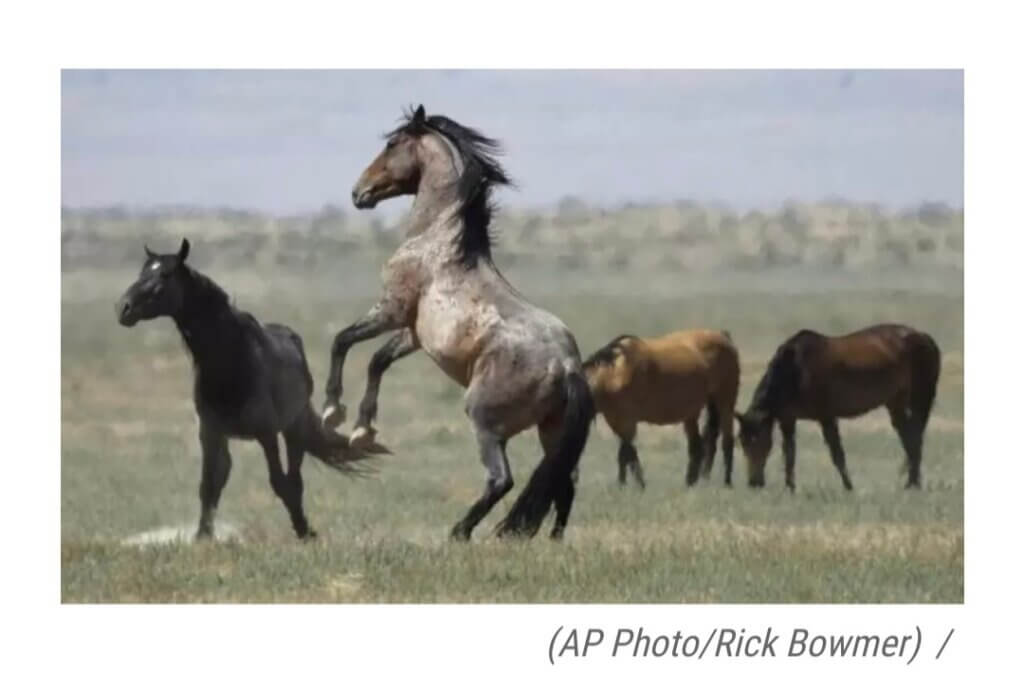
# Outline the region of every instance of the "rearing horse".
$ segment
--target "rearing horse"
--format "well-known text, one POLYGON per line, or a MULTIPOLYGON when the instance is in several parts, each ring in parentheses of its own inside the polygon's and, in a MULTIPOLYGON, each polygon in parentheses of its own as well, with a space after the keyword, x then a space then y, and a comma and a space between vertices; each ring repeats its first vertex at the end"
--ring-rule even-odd
POLYGON ((594 408, 574 337, 559 318, 531 304, 510 285, 494 265, 490 251, 491 189, 510 182, 495 157, 500 151, 500 143, 441 115, 426 116, 422 104, 386 137, 386 147, 360 176, 351 193, 356 208, 372 208, 381 200, 407 194, 415 195, 403 242, 382 270, 383 295, 366 315, 338 333, 333 341, 323 420, 331 428, 344 421, 342 370, 350 346, 388 331, 402 330, 375 354, 357 428, 359 438, 371 437, 380 377, 391 362, 422 348, 448 376, 465 388, 465 411, 473 425, 481 459, 489 475, 482 495, 450 532, 453 539, 468 540, 473 529, 514 485, 506 454, 507 439, 536 424, 545 455, 499 528, 497 534, 534 536, 554 503, 556 515, 551 537, 560 538, 566 526, 575 494, 573 474, 585 446, 594 408))

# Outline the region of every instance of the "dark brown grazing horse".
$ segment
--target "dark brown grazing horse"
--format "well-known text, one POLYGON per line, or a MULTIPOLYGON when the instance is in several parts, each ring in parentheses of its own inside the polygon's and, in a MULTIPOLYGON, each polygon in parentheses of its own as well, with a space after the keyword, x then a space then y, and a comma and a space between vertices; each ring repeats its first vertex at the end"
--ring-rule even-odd
POLYGON ((748 461, 749 485, 756 487, 764 486, 764 466, 771 449, 773 426, 777 420, 782 433, 786 483, 791 490, 795 488, 795 423, 798 418, 819 422, 834 464, 847 491, 852 489, 836 419, 857 417, 884 405, 905 450, 908 473, 907 488, 920 486, 920 468, 923 437, 936 392, 940 369, 940 350, 931 336, 904 325, 881 324, 839 337, 831 337, 803 329, 788 339, 777 349, 755 391, 748 411, 735 414, 740 426, 740 443, 748 461))

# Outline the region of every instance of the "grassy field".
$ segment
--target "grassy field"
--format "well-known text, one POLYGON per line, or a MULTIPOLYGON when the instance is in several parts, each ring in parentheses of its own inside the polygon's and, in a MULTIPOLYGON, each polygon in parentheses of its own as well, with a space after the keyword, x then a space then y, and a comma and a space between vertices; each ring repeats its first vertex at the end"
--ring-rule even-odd
MULTIPOLYGON (((114 257, 104 269, 65 258, 62 279, 62 599, 67 602, 151 601, 402 602, 958 602, 963 600, 963 273, 947 266, 877 270, 762 269, 692 273, 667 265, 654 271, 518 260, 499 252, 498 264, 531 299, 563 317, 587 354, 621 332, 652 334, 695 325, 730 329, 744 359, 741 403, 744 407, 775 345, 802 326, 837 333, 879 321, 904 321, 933 333, 943 350, 943 373, 926 442, 922 491, 902 490, 901 449, 883 410, 841 425, 855 492, 845 494, 816 427, 798 425, 797 492, 784 491, 778 444, 768 466, 768 487, 756 492, 745 487, 745 465, 737 448, 737 487, 724 489, 720 453, 711 482, 685 489, 683 432, 678 427, 644 427, 637 445, 648 479, 647 492, 615 486, 617 442, 599 419, 582 461, 578 497, 564 542, 499 543, 490 532, 512 502, 507 497, 478 528, 470 545, 449 544, 447 531, 479 494, 484 480, 458 389, 421 353, 395 365, 386 377, 381 396, 380 439, 395 451, 372 480, 350 481, 306 460, 306 509, 321 538, 311 545, 295 542, 284 509, 270 491, 264 461, 255 444, 233 442, 234 469, 221 501, 219 523, 237 533, 237 541, 209 544, 124 545, 123 540, 155 529, 196 527, 199 462, 189 363, 171 322, 144 323, 131 330, 116 325, 112 303, 138 270, 138 258, 114 257)), ((315 403, 320 405, 330 337, 373 302, 381 254, 363 250, 317 271, 221 268, 194 236, 193 258, 261 320, 288 322, 304 336, 316 383, 315 403)), ((511 441, 509 451, 518 492, 541 455, 535 436, 529 432, 511 441)), ((346 368, 346 402, 354 409, 376 341, 353 349, 346 368)))

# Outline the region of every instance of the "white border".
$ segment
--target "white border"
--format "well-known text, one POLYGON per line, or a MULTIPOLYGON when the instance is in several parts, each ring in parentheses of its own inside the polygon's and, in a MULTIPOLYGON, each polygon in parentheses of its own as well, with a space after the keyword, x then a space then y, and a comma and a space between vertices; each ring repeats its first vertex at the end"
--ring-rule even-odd
POLYGON ((860 2, 840 5, 804 2, 678 4, 675 11, 637 0, 600 12, 593 3, 463 3, 461 11, 427 0, 420 3, 340 3, 315 9, 300 1, 260 8, 251 3, 178 2, 159 6, 129 2, 37 3, 7 9, 4 54, 4 186, 8 203, 4 301, 6 384, 3 405, 9 432, 3 524, 11 537, 4 562, 6 676, 38 683, 181 686, 221 683, 267 686, 310 680, 350 685, 395 680, 502 686, 527 676, 552 682, 642 682, 657 677, 682 682, 780 679, 797 684, 861 685, 865 680, 961 682, 970 667, 996 678, 1015 661, 1011 623, 1021 584, 1012 557, 1020 550, 1018 498, 1021 453, 1016 426, 1019 237, 1020 79, 1010 60, 1019 22, 980 2, 974 14, 933 3, 860 2), (108 66, 219 67, 339 67, 372 65, 394 67, 652 67, 966 67, 966 343, 969 375, 966 402, 966 606, 584 606, 106 607, 59 607, 59 384, 58 257, 60 68, 108 66), (663 662, 547 664, 546 645, 553 628, 566 623, 611 628, 624 624, 664 628, 814 624, 836 629, 958 626, 946 663, 900 668, 889 663, 688 663, 679 669, 663 662), (428 40, 433 31, 445 31, 459 40, 428 40))

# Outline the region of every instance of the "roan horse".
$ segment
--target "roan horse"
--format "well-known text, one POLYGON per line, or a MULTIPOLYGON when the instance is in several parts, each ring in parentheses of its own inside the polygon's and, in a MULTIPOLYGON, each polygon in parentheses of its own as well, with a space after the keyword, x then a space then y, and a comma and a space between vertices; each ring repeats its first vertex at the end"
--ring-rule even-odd
POLYGON ((441 115, 426 116, 422 104, 386 137, 386 147, 360 176, 351 193, 356 208, 373 208, 379 201, 401 195, 416 195, 406 226, 406 238, 382 271, 383 296, 366 315, 338 333, 333 342, 323 421, 333 427, 343 421, 342 370, 350 346, 388 331, 402 330, 375 354, 355 436, 363 440, 371 436, 380 377, 389 363, 422 348, 448 376, 465 388, 465 410, 473 426, 481 458, 488 475, 482 495, 450 532, 453 539, 468 540, 473 529, 513 486, 506 453, 507 439, 536 424, 544 456, 498 530, 498 535, 534 536, 554 503, 556 515, 551 537, 562 536, 575 494, 573 474, 585 445, 594 411, 575 340, 562 320, 531 304, 506 281, 492 261, 489 228, 492 213, 491 188, 510 183, 495 156, 501 151, 498 142, 441 115))
POLYGON ((596 408, 620 440, 618 482, 624 486, 628 467, 641 487, 645 486, 643 472, 633 443, 639 422, 661 425, 682 423, 687 437, 689 458, 686 476, 687 485, 694 485, 700 474, 710 475, 720 431, 725 465, 725 485, 731 485, 733 457, 733 412, 738 393, 740 374, 739 355, 727 332, 711 330, 686 330, 654 338, 641 338, 631 335, 621 335, 597 351, 583 363, 583 369, 595 401, 596 408), (698 428, 699 415, 706 404, 708 412, 702 438, 698 428))
POLYGON ((215 282, 186 264, 190 244, 186 238, 176 254, 157 255, 146 248, 146 258, 139 276, 115 305, 119 324, 130 327, 141 321, 169 315, 174 321, 194 362, 194 401, 199 420, 199 436, 202 453, 202 470, 199 492, 202 510, 196 538, 212 537, 215 511, 232 465, 227 438, 257 439, 265 454, 272 488, 287 508, 295 533, 302 539, 316 536, 303 511, 301 465, 307 451, 335 470, 358 474, 362 471, 353 461, 387 450, 376 444, 356 451, 345 437, 323 428, 310 401, 313 383, 300 337, 286 326, 277 324, 261 325, 251 314, 234 309, 227 295, 215 282), (281 469, 277 433, 284 434, 288 465, 287 474, 281 469))
POLYGON ((750 486, 764 486, 764 466, 771 449, 773 425, 777 420, 782 431, 786 486, 795 490, 795 423, 798 418, 819 422, 827 446, 845 488, 852 489, 836 419, 856 417, 884 405, 906 453, 907 488, 920 486, 920 468, 923 437, 934 399, 940 371, 940 350, 931 336, 904 325, 885 324, 873 326, 844 336, 831 337, 809 330, 801 330, 779 346, 756 389, 750 406, 744 414, 735 413, 740 425, 740 442, 748 461, 750 486))

